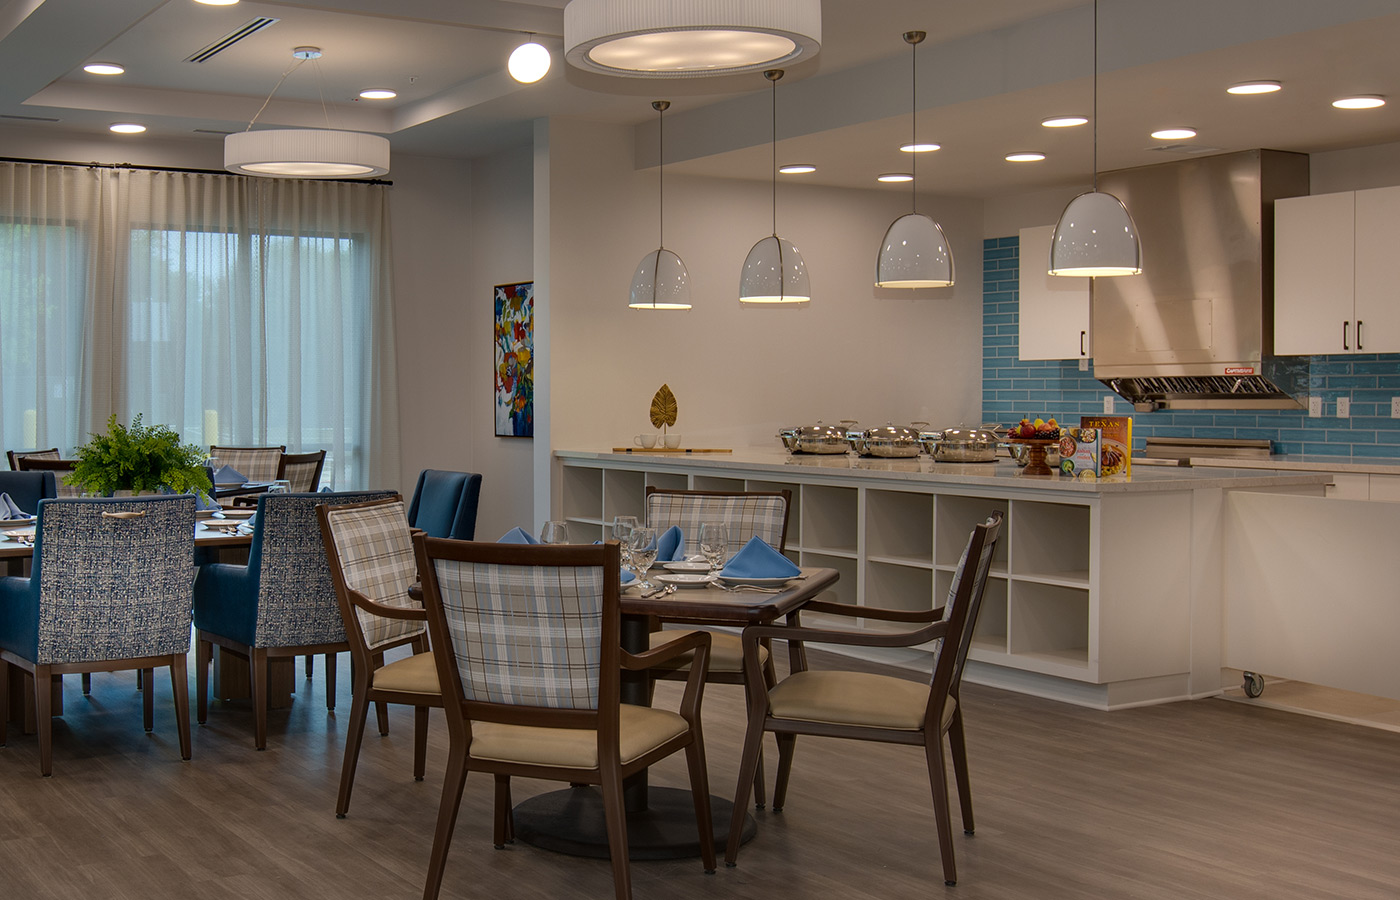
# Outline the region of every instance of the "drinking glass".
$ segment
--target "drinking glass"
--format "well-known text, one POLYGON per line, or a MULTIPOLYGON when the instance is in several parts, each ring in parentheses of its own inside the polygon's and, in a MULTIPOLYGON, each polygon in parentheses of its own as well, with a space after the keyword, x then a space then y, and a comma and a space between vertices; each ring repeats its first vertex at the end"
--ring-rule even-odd
POLYGON ((700 525, 698 540, 700 551, 710 565, 711 574, 718 574, 728 554, 728 529, 725 523, 706 522, 700 525))
POLYGON ((564 544, 569 543, 569 536, 567 522, 559 520, 550 520, 545 523, 541 532, 540 541, 546 544, 564 544))
POLYGON ((649 591, 654 587, 646 578, 647 573, 657 557, 657 529, 648 527, 637 527, 632 530, 628 538, 629 552, 628 568, 635 574, 639 581, 639 588, 644 592, 649 591))
POLYGON ((286 479, 278 479, 271 482, 267 489, 267 493, 281 493, 290 492, 290 481, 286 479))
POLYGON ((624 569, 628 568, 630 553, 628 541, 631 533, 638 525, 638 517, 627 515, 619 515, 614 518, 612 525, 612 537, 620 543, 621 562, 624 569))

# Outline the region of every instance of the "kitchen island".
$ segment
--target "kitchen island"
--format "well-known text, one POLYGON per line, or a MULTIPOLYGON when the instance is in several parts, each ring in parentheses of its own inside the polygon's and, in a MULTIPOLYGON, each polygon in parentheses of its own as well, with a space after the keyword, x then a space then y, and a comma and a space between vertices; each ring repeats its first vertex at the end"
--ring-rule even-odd
MULTIPOLYGON (((1257 491, 1323 496, 1327 474, 1256 469, 1140 467, 1128 478, 1086 481, 1059 476, 1027 476, 1012 462, 949 464, 927 458, 877 459, 840 455, 805 455, 757 448, 722 454, 700 454, 556 450, 553 509, 590 540, 603 538, 614 515, 644 516, 645 488, 792 491, 787 551, 800 565, 836 568, 842 575, 828 599, 850 604, 915 609, 942 605, 971 527, 999 508, 1007 515, 978 621, 966 676, 970 680, 1100 708, 1113 708, 1210 695, 1220 691, 1223 551, 1221 529, 1226 492, 1257 491)), ((880 656, 887 662, 928 669, 928 652, 916 649, 880 656)))

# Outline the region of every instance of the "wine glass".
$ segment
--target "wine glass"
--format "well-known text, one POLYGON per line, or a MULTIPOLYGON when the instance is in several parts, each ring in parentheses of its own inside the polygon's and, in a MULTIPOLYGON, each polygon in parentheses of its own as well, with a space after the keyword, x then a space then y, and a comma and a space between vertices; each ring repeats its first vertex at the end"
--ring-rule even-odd
POLYGON ((706 522, 700 525, 698 540, 700 551, 709 564, 711 575, 717 575, 728 553, 728 529, 725 523, 706 522))
POLYGON ((567 522, 559 520, 551 520, 546 522, 541 531, 540 542, 546 544, 566 544, 570 542, 567 522))
POLYGON ((644 592, 651 590, 653 586, 646 578, 646 574, 656 559, 658 550, 657 543, 657 530, 654 528, 638 526, 630 532, 628 540, 629 551, 628 567, 636 576, 639 581, 639 588, 644 592))
POLYGON ((628 541, 631 533, 638 525, 638 517, 627 515, 619 515, 614 517, 612 525, 612 538, 620 543, 621 563, 624 569, 628 568, 630 553, 628 541))

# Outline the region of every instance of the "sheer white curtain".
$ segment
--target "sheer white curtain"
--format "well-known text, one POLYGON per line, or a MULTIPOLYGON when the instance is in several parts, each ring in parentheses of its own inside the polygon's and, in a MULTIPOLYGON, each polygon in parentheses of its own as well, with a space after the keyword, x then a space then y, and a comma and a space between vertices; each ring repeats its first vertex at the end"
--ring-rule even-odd
MULTIPOLYGON (((124 420, 137 413, 178 430, 186 441, 202 444, 284 444, 295 450, 327 449, 329 462, 322 482, 343 487, 390 483, 399 471, 390 286, 387 188, 377 185, 245 178, 215 174, 11 165, 95 180, 98 209, 78 231, 95 237, 71 255, 88 254, 88 283, 82 297, 77 434, 68 427, 35 427, 35 443, 70 448, 113 413, 124 420)), ((19 446, 27 435, 11 431, 11 392, 4 386, 6 446, 19 446)), ((18 295, 5 287, 0 308, 18 305, 18 295)), ((9 268, 9 248, 0 238, 0 265, 9 268)))

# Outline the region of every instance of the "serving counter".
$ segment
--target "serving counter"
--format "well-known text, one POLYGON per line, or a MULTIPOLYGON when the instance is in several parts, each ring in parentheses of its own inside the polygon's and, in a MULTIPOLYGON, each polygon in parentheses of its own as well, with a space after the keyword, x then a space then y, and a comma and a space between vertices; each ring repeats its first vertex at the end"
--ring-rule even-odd
MULTIPOLYGON (((1242 469, 1138 468, 1129 479, 1082 481, 1059 476, 1027 476, 1012 462, 949 464, 928 459, 871 459, 842 455, 790 455, 780 450, 751 449, 728 454, 698 454, 556 450, 552 508, 587 540, 607 537, 607 525, 618 515, 644 516, 645 488, 792 491, 787 553, 801 565, 837 568, 842 576, 826 599, 852 604, 912 609, 941 606, 971 527, 998 508, 1007 514, 978 621, 966 678, 1103 709, 1216 694, 1220 690, 1222 549, 1220 537, 1223 498, 1229 490, 1322 495, 1329 477, 1315 473, 1242 469)), ((886 662, 928 669, 929 654, 919 649, 881 657, 886 662)))

